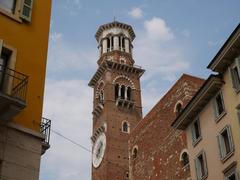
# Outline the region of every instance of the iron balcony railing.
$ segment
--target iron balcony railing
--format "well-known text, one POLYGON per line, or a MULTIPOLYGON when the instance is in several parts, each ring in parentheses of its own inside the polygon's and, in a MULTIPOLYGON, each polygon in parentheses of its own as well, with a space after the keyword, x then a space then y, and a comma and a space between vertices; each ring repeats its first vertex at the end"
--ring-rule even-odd
POLYGON ((26 101, 26 97, 28 81, 28 76, 14 70, 7 68, 6 66, 0 65, 0 92, 2 93, 18 99, 25 102, 26 101))
POLYGON ((42 118, 41 126, 40 130, 42 135, 43 134, 45 137, 44 143, 48 145, 49 145, 50 139, 51 125, 51 120, 50 120, 46 118, 42 118))

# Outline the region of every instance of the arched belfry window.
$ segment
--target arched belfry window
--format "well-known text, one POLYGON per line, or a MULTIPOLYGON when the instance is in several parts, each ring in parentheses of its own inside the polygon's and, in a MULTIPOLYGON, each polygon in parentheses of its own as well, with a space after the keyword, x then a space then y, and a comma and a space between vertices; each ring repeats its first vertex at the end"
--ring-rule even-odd
POLYGON ((125 51, 125 38, 123 36, 122 41, 121 45, 122 43, 122 50, 125 51))
POLYGON ((129 133, 130 131, 130 127, 128 122, 126 121, 125 120, 122 124, 122 131, 126 133, 129 133))
POLYGON ((110 42, 110 38, 107 38, 107 52, 111 51, 110 50, 111 43, 110 42))
POLYGON ((180 155, 180 161, 181 161, 183 166, 185 166, 189 164, 189 156, 187 150, 186 149, 182 151, 180 155))
POLYGON ((114 44, 114 36, 111 36, 111 48, 109 49, 113 50, 114 44))
POLYGON ((132 151, 132 158, 135 159, 137 158, 138 154, 138 147, 136 146, 135 145, 132 151))
POLYGON ((118 99, 119 95, 119 84, 116 84, 115 87, 115 100, 118 99))
POLYGON ((133 97, 132 99, 132 88, 129 86, 122 85, 116 84, 115 85, 115 100, 119 99, 118 98, 122 100, 125 100, 132 101, 133 97))
POLYGON ((121 99, 125 99, 125 92, 126 88, 123 84, 121 87, 121 99))

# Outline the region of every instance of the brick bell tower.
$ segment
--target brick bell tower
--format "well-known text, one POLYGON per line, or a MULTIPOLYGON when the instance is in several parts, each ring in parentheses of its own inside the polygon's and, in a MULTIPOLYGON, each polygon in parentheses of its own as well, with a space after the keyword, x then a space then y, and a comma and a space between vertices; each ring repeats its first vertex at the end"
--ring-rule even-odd
POLYGON ((93 110, 93 128, 91 140, 92 140, 92 180, 122 180, 129 179, 129 165, 128 142, 130 132, 142 118, 140 78, 144 71, 141 67, 134 65, 135 61, 133 60, 132 53, 133 46, 131 42, 135 39, 135 34, 131 26, 126 24, 114 21, 114 22, 102 25, 98 29, 95 36, 98 43, 99 55, 98 64, 98 68, 88 85, 94 89, 93 110))

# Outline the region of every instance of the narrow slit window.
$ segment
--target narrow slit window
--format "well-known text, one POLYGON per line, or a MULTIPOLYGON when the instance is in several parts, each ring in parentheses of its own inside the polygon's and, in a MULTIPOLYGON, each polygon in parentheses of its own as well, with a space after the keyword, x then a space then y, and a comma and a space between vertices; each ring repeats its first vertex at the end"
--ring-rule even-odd
POLYGON ((121 87, 121 99, 125 99, 125 86, 123 84, 121 87))
POLYGON ((193 145, 195 145, 201 138, 201 132, 199 118, 196 118, 191 126, 192 136, 193 145))
POLYGON ((131 88, 129 86, 127 89, 127 100, 131 100, 131 88))
POLYGON ((119 85, 117 83, 115 86, 115 99, 116 101, 119 95, 119 85))

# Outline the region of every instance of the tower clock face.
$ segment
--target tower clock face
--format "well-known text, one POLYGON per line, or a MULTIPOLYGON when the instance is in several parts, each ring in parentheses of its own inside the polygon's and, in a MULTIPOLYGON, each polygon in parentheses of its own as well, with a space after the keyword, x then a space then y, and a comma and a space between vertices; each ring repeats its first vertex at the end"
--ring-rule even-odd
POLYGON ((100 134, 102 135, 99 135, 95 143, 93 148, 92 161, 93 165, 95 168, 99 167, 103 159, 106 146, 106 137, 104 133, 100 134))

